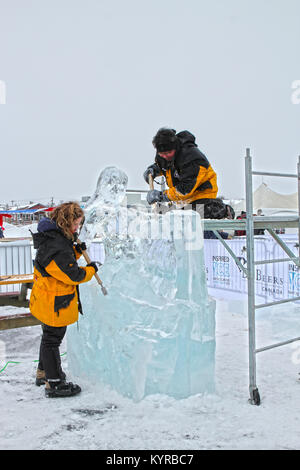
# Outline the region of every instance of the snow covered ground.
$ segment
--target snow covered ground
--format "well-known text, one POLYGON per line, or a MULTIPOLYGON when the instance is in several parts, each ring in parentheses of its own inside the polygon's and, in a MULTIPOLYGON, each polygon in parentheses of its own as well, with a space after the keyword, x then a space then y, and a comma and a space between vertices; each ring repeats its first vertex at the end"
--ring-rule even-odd
MULTIPOLYGON (((66 399, 45 399, 43 387, 35 387, 35 374, 41 331, 39 326, 0 331, 0 449, 44 449, 167 450, 236 449, 300 449, 300 383, 297 376, 300 371, 300 342, 295 343, 261 353, 257 357, 257 382, 262 402, 260 407, 248 404, 248 329, 246 309, 246 298, 242 300, 217 300, 216 327, 216 393, 212 395, 198 395, 180 401, 161 395, 150 396, 137 404, 123 397, 106 386, 101 387, 89 382, 78 381, 82 388, 82 394, 66 399), (7 361, 20 362, 14 364, 7 361)), ((300 336, 300 304, 286 304, 257 311, 257 348, 300 336)), ((28 236, 28 227, 16 228, 6 224, 5 236, 28 236)), ((26 311, 26 308, 0 307, 0 316, 26 311)), ((62 356, 63 367, 68 375, 68 354, 62 356)), ((61 353, 66 353, 66 341, 61 348, 61 353)), ((69 380, 77 382, 76 377, 68 376, 69 380)))
MULTIPOLYGON (((300 449, 300 383, 297 378, 300 367, 300 342, 258 354, 257 381, 262 401, 261 407, 248 404, 248 378, 247 317, 243 303, 217 300, 216 394, 212 395, 199 395, 178 401, 167 396, 155 395, 136 403, 119 395, 108 387, 96 387, 91 383, 78 382, 83 387, 80 395, 66 399, 45 399, 43 387, 36 387, 34 382, 40 337, 40 326, 0 331, 0 370, 10 361, 19 361, 19 364, 9 364, 0 374, 0 397, 1 403, 0 426, 0 449, 53 449, 160 450, 237 449, 300 449)), ((298 336, 300 332, 299 306, 289 305, 263 309, 257 320, 257 346, 261 346, 298 336)), ((0 307, 0 316, 23 310, 10 307, 0 307)), ((64 371, 68 372, 68 354, 62 357, 64 371)), ((61 353, 66 352, 66 343, 62 343, 61 353)), ((76 381, 75 377, 68 376, 69 380, 76 381)))

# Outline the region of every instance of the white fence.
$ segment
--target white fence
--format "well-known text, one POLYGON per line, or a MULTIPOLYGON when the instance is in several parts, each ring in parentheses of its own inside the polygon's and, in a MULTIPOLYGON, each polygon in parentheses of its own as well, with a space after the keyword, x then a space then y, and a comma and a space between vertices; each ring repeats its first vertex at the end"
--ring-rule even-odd
MULTIPOLYGON (((21 274, 31 274, 33 271, 32 252, 31 249, 30 240, 18 240, 20 241, 6 242, 0 242, 0 274, 1 276, 21 274)), ((0 286, 0 294, 10 293, 11 292, 20 292, 21 288, 21 284, 13 284, 9 285, 0 286)))

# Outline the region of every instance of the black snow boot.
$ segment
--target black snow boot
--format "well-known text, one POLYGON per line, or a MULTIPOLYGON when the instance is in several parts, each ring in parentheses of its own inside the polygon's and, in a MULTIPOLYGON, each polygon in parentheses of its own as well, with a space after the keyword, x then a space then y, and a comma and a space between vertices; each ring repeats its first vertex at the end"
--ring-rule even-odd
POLYGON ((73 382, 67 382, 63 381, 57 382, 46 381, 45 388, 45 393, 46 397, 51 398, 68 397, 76 395, 80 393, 81 391, 81 387, 76 384, 71 383, 73 382))
POLYGON ((45 371, 40 369, 37 369, 36 374, 36 382, 35 382, 37 386, 45 385, 46 382, 45 371))
MULTIPOLYGON (((41 386, 46 384, 46 380, 45 371, 38 368, 36 372, 36 380, 35 382, 37 386, 41 386)), ((66 375, 61 369, 60 377, 61 381, 65 381, 66 379, 66 375)))

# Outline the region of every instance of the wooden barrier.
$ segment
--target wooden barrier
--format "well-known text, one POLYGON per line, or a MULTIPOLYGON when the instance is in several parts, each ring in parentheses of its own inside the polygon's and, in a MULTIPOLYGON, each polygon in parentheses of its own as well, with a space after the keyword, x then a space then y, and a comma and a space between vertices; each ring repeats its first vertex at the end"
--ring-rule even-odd
POLYGON ((8 238, 2 238, 0 239, 0 243, 13 242, 23 240, 32 240, 32 237, 12 237, 8 238))
POLYGON ((0 276, 0 285, 4 285, 21 284, 21 289, 19 293, 13 292, 2 293, 1 295, 7 297, 14 297, 18 296, 18 301, 23 303, 26 301, 27 293, 27 289, 32 288, 33 278, 33 274, 22 274, 18 275, 8 275, 0 276))
MULTIPOLYGON (((38 320, 29 313, 21 313, 21 314, 2 316, 0 316, 0 330, 4 330, 17 328, 37 325, 41 322, 38 320)), ((20 275, 12 275, 0 276, 0 285, 22 284, 21 291, 19 295, 19 300, 21 301, 26 299, 27 289, 31 287, 33 282, 33 274, 24 274, 20 275)), ((10 295, 10 292, 5 295, 10 295)))
POLYGON ((2 316, 0 316, 0 331, 3 330, 14 329, 16 328, 32 326, 41 324, 42 323, 30 314, 32 313, 21 313, 21 314, 2 316))
POLYGON ((33 274, 21 274, 17 275, 8 275, 0 276, 0 285, 18 284, 22 284, 25 283, 29 284, 33 283, 33 274))

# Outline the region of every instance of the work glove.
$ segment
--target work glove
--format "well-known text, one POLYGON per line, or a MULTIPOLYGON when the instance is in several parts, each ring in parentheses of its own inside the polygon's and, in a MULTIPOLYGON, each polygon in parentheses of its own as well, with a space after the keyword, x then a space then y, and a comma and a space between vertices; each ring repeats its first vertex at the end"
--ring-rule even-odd
POLYGON ((170 201, 166 194, 164 192, 156 190, 150 190, 147 194, 147 201, 150 205, 157 202, 168 202, 170 201))
POLYGON ((75 246, 76 251, 81 254, 82 252, 87 250, 87 247, 85 243, 83 242, 81 243, 77 243, 75 246))
POLYGON ((92 263, 87 264, 87 266, 90 266, 94 268, 96 273, 98 270, 98 268, 95 262, 90 262, 92 263))
POLYGON ((143 176, 147 184, 149 184, 149 175, 151 174, 154 180, 155 177, 160 175, 161 171, 157 164, 154 163, 154 164, 148 167, 144 173, 143 176))

